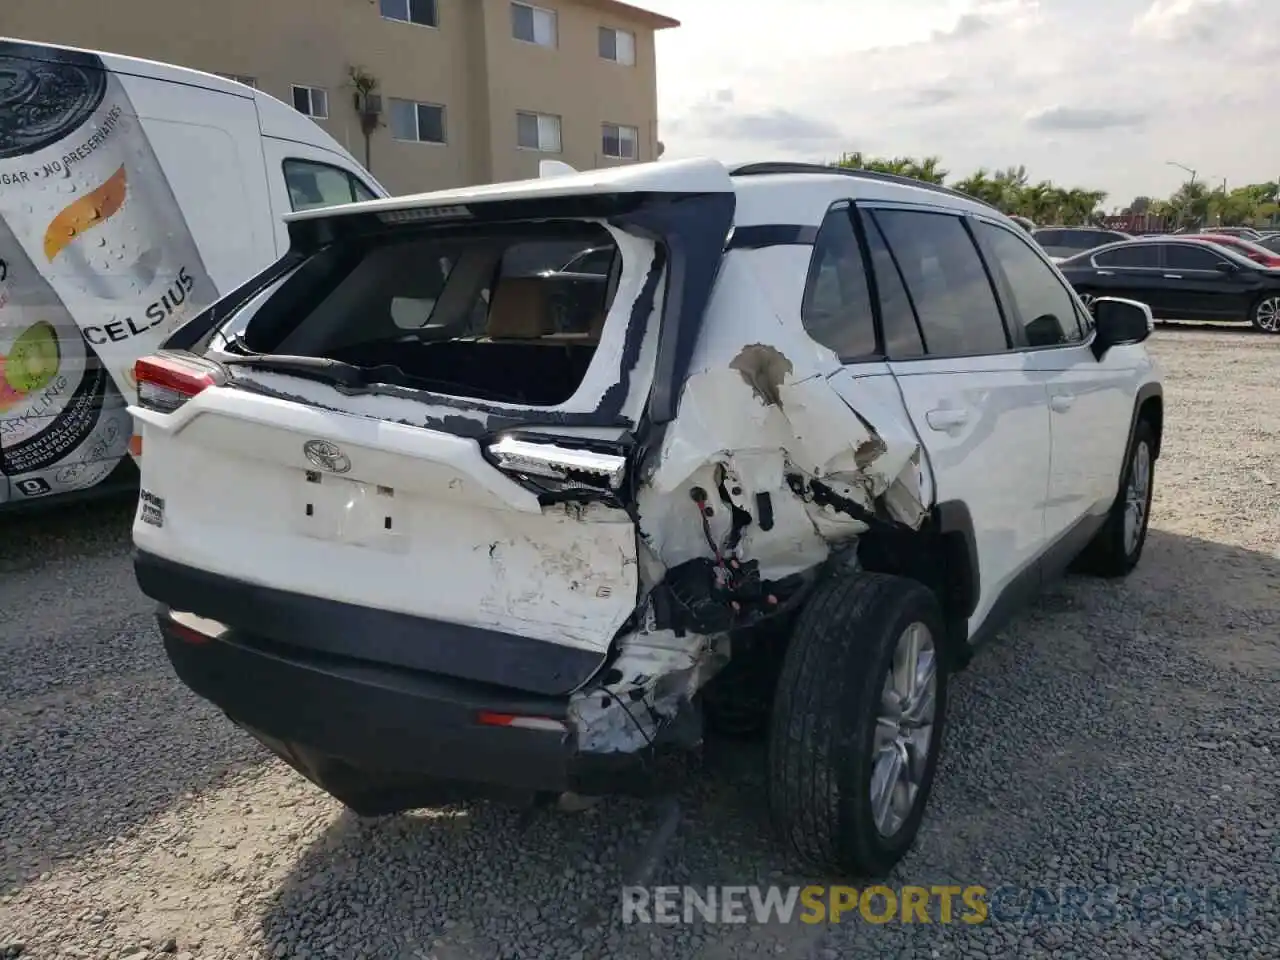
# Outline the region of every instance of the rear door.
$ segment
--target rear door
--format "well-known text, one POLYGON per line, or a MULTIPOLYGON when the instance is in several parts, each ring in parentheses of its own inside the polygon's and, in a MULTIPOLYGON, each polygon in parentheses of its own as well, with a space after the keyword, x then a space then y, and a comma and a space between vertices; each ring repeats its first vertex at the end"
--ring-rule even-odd
POLYGON ((1025 574, 1032 577, 1044 539, 1044 513, 1050 462, 1049 417, 1045 387, 1026 371, 1025 358, 1011 348, 995 292, 965 217, 932 209, 882 206, 863 210, 886 333, 889 362, 917 432, 922 437, 935 480, 937 501, 963 502, 972 517, 979 568, 980 598, 969 625, 971 635, 979 628, 1000 596, 1025 574))
POLYGON ((1156 316, 1167 316, 1161 311, 1168 302, 1162 275, 1162 256, 1160 244, 1127 244, 1098 252, 1091 257, 1096 269, 1095 279, 1098 295, 1128 298, 1150 305, 1156 316))

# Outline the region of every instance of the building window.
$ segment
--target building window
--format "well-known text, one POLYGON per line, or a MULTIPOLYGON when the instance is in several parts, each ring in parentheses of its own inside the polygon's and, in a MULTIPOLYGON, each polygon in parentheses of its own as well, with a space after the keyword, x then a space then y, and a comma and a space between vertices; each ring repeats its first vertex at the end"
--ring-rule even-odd
POLYGON ((557 17, 556 12, 522 3, 511 3, 513 37, 518 40, 548 47, 557 47, 557 17))
POLYGON ((322 88, 299 85, 293 85, 293 106, 300 112, 314 119, 328 119, 327 92, 322 88))
POLYGON ((602 26, 599 30, 599 56, 604 59, 628 66, 635 65, 635 35, 630 32, 602 26))
POLYGON ((433 27, 438 27, 438 17, 437 0, 379 0, 381 16, 385 19, 433 27))
POLYGON ((559 153, 561 149, 561 120, 560 116, 523 112, 517 112, 517 143, 520 148, 552 153, 559 153))
POLYGON ((400 99, 390 98, 389 103, 390 125, 393 138, 397 140, 441 144, 446 143, 445 126, 445 110, 443 106, 400 99))
POLYGON ((639 133, 637 127, 612 124, 605 123, 602 127, 602 137, 603 155, 608 158, 634 160, 638 158, 638 145, 639 133))
POLYGON ((216 75, 231 81, 240 83, 252 88, 257 88, 256 78, 249 76, 241 75, 230 73, 225 73, 217 72, 216 75))

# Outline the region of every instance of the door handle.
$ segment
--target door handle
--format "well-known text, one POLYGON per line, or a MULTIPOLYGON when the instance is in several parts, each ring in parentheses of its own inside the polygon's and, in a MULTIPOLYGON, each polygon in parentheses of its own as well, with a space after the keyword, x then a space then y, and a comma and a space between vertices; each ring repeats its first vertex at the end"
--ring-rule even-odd
POLYGON ((1103 270, 1096 271, 1098 276, 1115 276, 1114 271, 1103 270))
POLYGON ((1183 279, 1183 276, 1179 274, 1173 274, 1167 273, 1162 276, 1167 279, 1183 279))
POLYGON ((1075 397, 1068 394, 1057 394, 1050 397, 1050 405, 1051 409, 1057 412, 1066 412, 1072 407, 1075 401, 1075 397))
POLYGON ((948 431, 965 425, 969 419, 969 411, 959 408, 939 408, 927 412, 926 420, 930 428, 937 431, 948 431))

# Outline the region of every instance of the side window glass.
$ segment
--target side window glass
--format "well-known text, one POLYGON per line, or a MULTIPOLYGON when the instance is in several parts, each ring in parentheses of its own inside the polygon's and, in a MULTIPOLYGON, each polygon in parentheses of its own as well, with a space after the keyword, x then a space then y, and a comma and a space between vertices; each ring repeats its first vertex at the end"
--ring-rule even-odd
POLYGON ((861 248, 854 230, 850 207, 840 206, 827 214, 817 234, 801 307, 802 324, 812 338, 835 352, 843 359, 874 354, 877 350, 868 283, 861 248))
POLYGON ((1075 300, 1053 272, 1022 239, 1004 228, 978 221, 974 226, 1007 280, 1017 322, 1022 325, 1026 343, 1033 347, 1053 346, 1081 339, 1081 332, 1076 321, 1075 300))
POLYGON ((1008 349, 1008 342, 995 295, 980 256, 960 217, 952 215, 881 209, 874 215, 899 267, 917 313, 930 356, 953 356, 1001 353, 1008 349))
POLYGON ((358 200, 373 199, 373 195, 355 180, 347 171, 335 166, 313 161, 292 158, 284 160, 283 169, 292 209, 298 211, 350 203, 358 200))
POLYGON ((1218 269, 1218 265, 1226 260, 1209 250, 1198 247, 1180 244, 1170 244, 1165 247, 1166 265, 1169 269, 1212 271, 1218 269))
POLYGON ((871 217, 862 217, 880 305, 886 356, 893 361, 921 357, 925 352, 916 317, 901 276, 879 227, 871 217))
POLYGON ((1159 266, 1159 251, 1155 246, 1149 244, 1123 247, 1097 254, 1094 258, 1097 265, 1101 267, 1124 267, 1155 268, 1159 266))
POLYGON ((378 197, 360 181, 353 176, 351 178, 352 190, 355 200, 361 202, 376 199, 378 197))

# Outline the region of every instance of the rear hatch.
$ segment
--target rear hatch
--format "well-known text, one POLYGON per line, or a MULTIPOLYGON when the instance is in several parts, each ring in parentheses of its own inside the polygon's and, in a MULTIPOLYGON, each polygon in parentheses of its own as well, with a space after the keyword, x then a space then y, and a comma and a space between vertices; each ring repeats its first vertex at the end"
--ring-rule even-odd
MULTIPOLYGON (((632 511, 635 462, 651 432, 670 420, 733 215, 732 181, 717 163, 665 164, 341 207, 290 218, 291 250, 282 261, 173 334, 162 353, 139 363, 143 490, 134 536, 140 551, 241 583, 422 619, 505 634, 582 651, 594 670, 635 608, 641 587, 632 511), (605 272, 567 275, 559 268, 580 251, 612 250, 605 272)), ((306 636, 275 638, 306 645, 306 636)))

